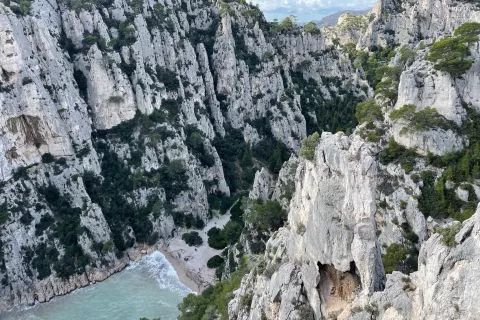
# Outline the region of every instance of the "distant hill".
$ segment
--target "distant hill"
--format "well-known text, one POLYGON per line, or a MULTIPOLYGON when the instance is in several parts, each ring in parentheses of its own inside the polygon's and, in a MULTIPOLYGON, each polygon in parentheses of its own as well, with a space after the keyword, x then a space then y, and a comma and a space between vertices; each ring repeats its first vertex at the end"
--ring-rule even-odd
POLYGON ((328 25, 331 26, 337 25, 338 21, 338 19, 342 14, 349 13, 356 15, 362 15, 368 13, 371 9, 370 7, 369 9, 359 10, 346 10, 340 11, 325 17, 318 21, 316 21, 317 23, 320 27, 328 25))

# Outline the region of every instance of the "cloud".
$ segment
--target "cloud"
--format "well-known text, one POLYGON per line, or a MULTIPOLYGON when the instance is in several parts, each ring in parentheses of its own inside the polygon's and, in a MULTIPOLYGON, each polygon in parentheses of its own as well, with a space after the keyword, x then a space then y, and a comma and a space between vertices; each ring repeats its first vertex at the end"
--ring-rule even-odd
POLYGON ((339 11, 344 10, 363 9, 371 7, 377 0, 253 0, 254 3, 258 3, 261 9, 265 14, 269 20, 276 18, 282 18, 291 14, 298 16, 299 20, 304 21, 313 19, 318 20, 327 15, 339 11))

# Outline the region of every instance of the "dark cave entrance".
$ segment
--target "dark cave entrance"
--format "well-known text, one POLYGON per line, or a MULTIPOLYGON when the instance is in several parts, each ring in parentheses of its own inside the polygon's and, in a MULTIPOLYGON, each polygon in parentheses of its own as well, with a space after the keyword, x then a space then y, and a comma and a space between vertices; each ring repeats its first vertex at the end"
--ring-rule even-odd
POLYGON ((320 276, 320 281, 317 287, 323 303, 325 314, 327 318, 332 319, 336 318, 353 299, 357 292, 361 291, 361 280, 358 274, 358 270, 353 260, 350 264, 350 270, 346 272, 339 271, 330 265, 325 265, 319 262, 317 264, 320 276))

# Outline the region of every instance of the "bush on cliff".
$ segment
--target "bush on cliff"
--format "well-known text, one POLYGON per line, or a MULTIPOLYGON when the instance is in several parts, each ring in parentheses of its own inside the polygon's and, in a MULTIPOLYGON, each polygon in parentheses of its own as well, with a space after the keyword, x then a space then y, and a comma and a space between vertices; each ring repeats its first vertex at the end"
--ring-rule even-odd
POLYGON ((313 161, 315 152, 315 150, 319 142, 320 138, 320 136, 318 132, 314 132, 311 136, 307 137, 302 141, 302 145, 300 151, 300 156, 308 160, 313 161))
POLYGON ((433 67, 437 70, 446 72, 450 74, 454 77, 459 77, 471 68, 473 61, 468 58, 469 54, 469 46, 478 41, 478 36, 480 33, 480 24, 475 22, 466 23, 456 29, 453 37, 449 37, 439 40, 431 46, 430 52, 426 59, 437 64, 433 67))
POLYGON ((355 115, 359 123, 366 123, 364 122, 370 123, 376 120, 381 120, 382 118, 382 114, 380 108, 375 102, 374 100, 371 100, 357 104, 356 109, 355 115))

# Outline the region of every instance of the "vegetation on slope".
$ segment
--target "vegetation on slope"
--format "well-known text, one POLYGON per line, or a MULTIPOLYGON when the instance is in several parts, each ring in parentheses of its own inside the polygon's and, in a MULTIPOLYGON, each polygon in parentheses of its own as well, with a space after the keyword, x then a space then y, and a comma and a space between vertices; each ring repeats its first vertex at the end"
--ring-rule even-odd
POLYGON ((417 112, 415 105, 408 104, 399 109, 392 111, 389 118, 393 121, 397 121, 402 120, 408 123, 404 126, 399 134, 412 133, 438 128, 445 130, 457 130, 457 125, 452 121, 447 120, 447 119, 439 114, 436 109, 429 107, 426 108, 417 112))
POLYGON ((455 77, 459 77, 471 68, 473 60, 469 58, 469 46, 478 41, 478 36, 480 33, 480 23, 470 22, 471 23, 466 23, 456 29, 453 37, 447 37, 436 42, 431 46, 429 55, 427 55, 426 59, 437 64, 433 67, 437 70, 446 72, 455 77))
POLYGON ((419 199, 419 207, 423 214, 437 218, 451 217, 457 220, 462 221, 471 217, 475 211, 478 200, 475 191, 471 185, 475 180, 480 178, 480 136, 478 132, 478 128, 480 124, 480 115, 467 107, 469 115, 461 127, 460 132, 467 136, 471 146, 460 152, 451 153, 441 157, 437 157, 430 154, 425 158, 427 163, 438 167, 445 168, 442 174, 438 179, 434 173, 429 171, 422 173, 424 184, 422 191, 422 195, 419 199), (456 192, 457 188, 468 191, 468 198, 466 202, 459 199, 456 192))
POLYGON ((243 258, 238 269, 231 274, 229 279, 219 282, 203 291, 200 295, 190 294, 185 298, 179 306, 181 314, 178 319, 183 320, 217 319, 217 315, 220 320, 228 320, 228 304, 233 296, 233 291, 239 288, 243 276, 250 271, 245 258, 243 258))

